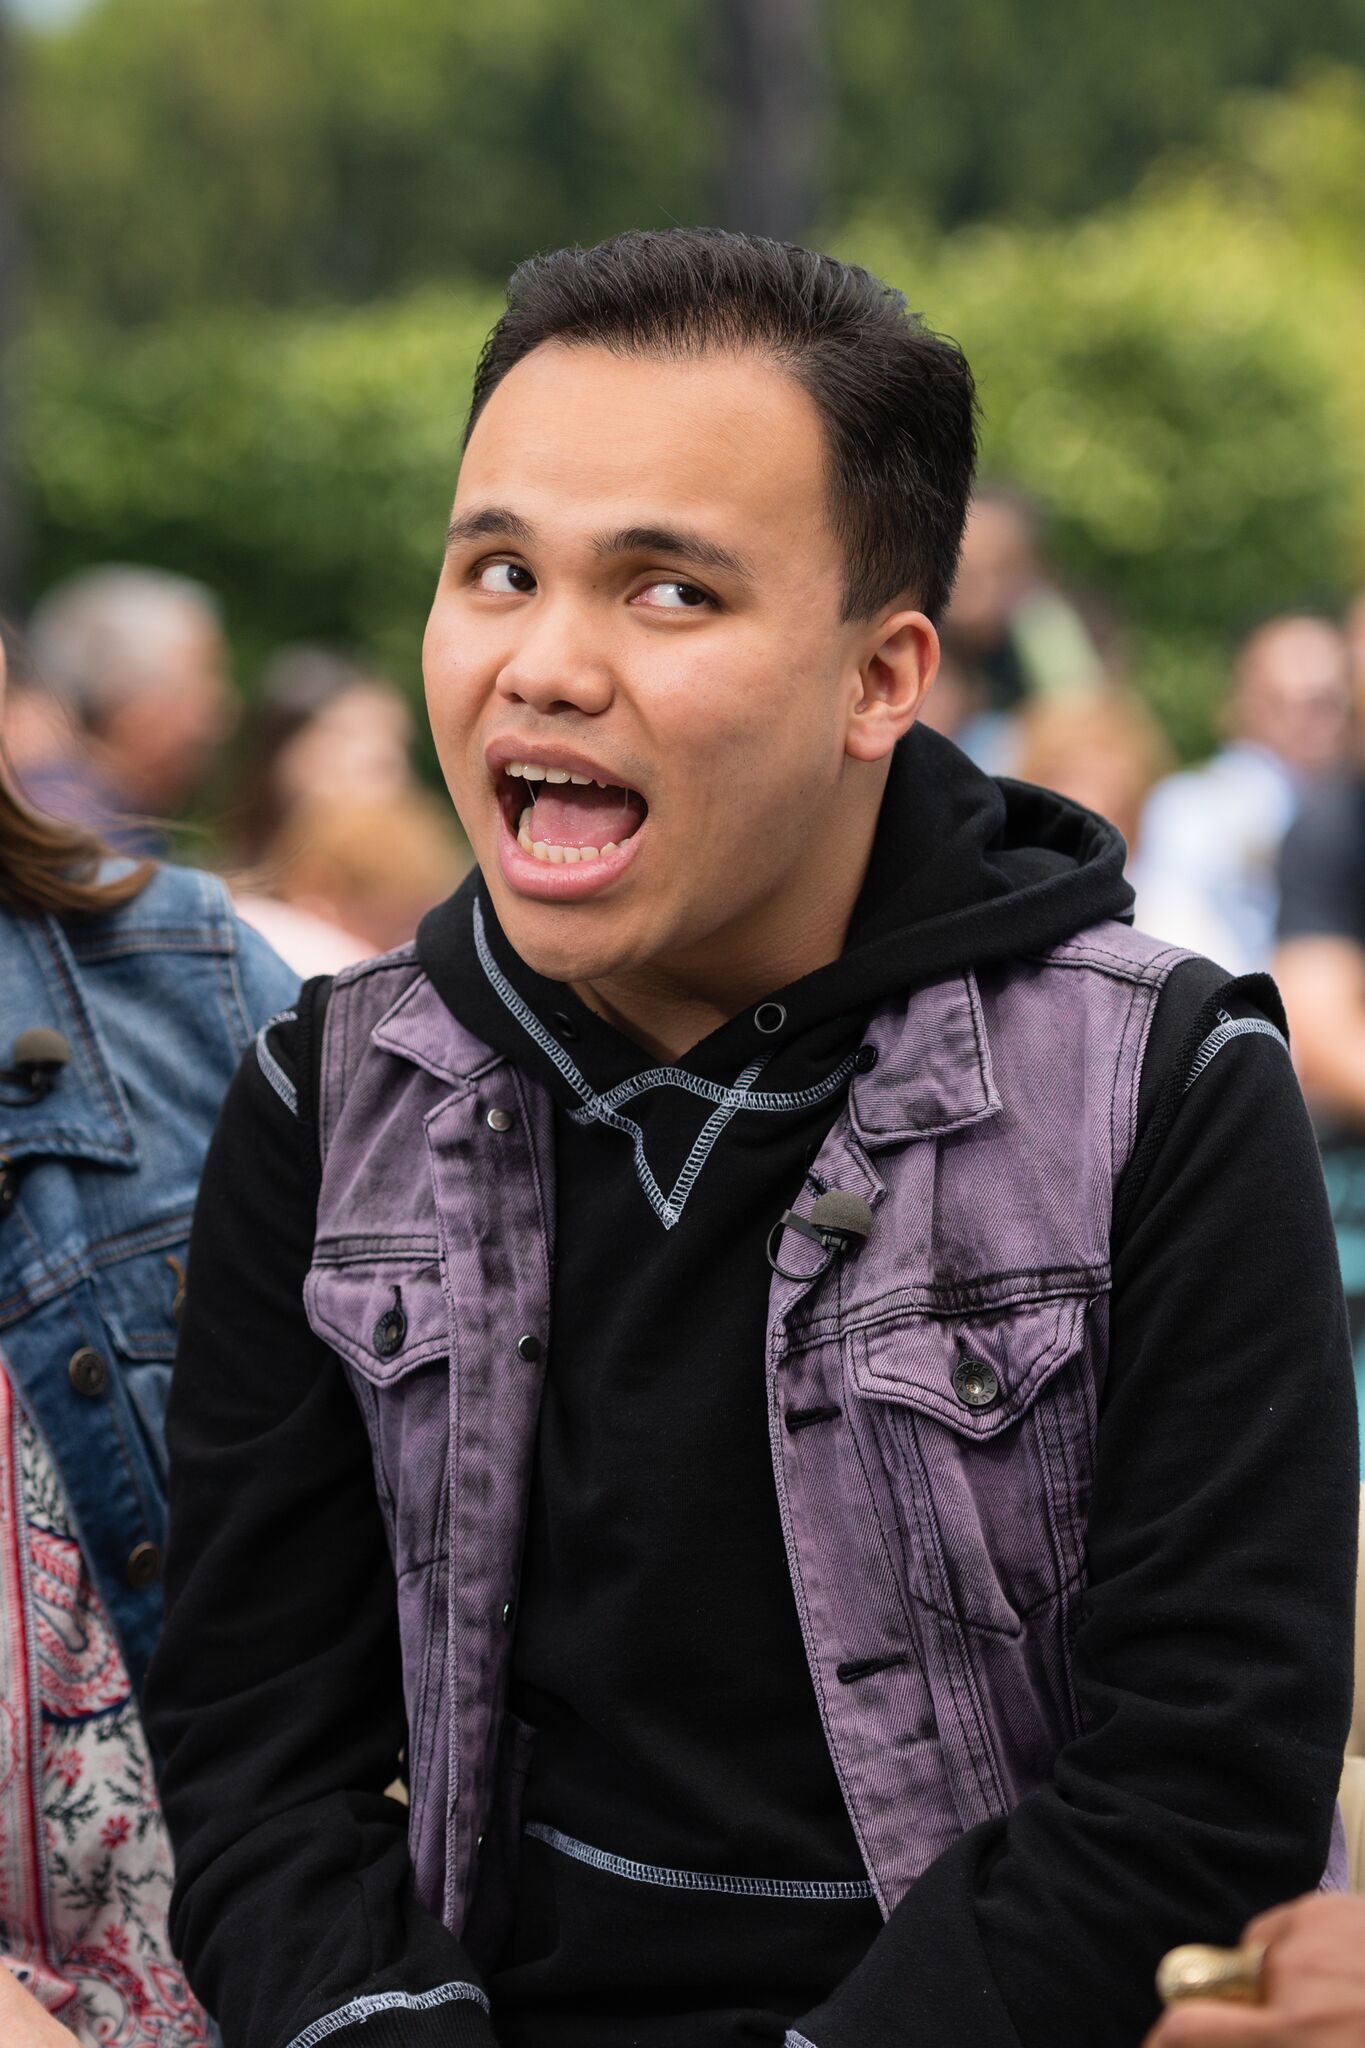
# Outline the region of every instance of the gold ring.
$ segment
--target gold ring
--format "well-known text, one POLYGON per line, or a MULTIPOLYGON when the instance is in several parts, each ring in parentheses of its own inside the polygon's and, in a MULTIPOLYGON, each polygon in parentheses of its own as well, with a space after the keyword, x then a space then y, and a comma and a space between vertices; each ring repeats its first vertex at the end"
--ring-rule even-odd
POLYGON ((1159 1964, 1156 1981, 1158 1993, 1166 2007, 1192 1999, 1207 1999, 1248 2004, 1261 2004, 1265 1947, 1260 1945, 1229 1949, 1200 1945, 1185 1945, 1169 1951, 1159 1964))

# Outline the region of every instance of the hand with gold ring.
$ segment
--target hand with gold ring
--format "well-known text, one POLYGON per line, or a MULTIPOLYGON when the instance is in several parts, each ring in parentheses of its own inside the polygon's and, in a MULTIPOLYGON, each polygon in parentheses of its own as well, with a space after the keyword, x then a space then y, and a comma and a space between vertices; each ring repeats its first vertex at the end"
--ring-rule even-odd
POLYGON ((1179 1949, 1165 1959, 1157 1981, 1169 2010, 1144 2043, 1144 2048, 1365 2048, 1365 1898, 1313 1894, 1259 1916, 1246 1927, 1239 1951, 1179 1949))

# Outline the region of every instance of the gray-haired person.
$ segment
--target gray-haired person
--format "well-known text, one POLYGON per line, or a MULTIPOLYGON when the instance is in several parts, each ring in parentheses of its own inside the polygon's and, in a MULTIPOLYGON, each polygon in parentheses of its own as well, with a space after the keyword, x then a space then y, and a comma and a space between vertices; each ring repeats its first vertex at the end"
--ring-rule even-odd
POLYGON ((99 830, 109 844, 131 854, 158 853, 165 847, 154 821, 174 816, 197 792, 236 719, 218 600, 201 584, 161 570, 112 564, 82 572, 51 589, 34 610, 29 629, 34 686, 45 688, 67 712, 71 741, 51 758, 23 770, 24 793, 40 811, 99 830))

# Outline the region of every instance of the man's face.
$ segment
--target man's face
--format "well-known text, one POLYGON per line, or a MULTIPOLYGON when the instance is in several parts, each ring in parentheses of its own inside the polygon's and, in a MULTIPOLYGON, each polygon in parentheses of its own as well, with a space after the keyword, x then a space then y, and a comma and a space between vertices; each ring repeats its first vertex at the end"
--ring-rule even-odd
POLYGON ((590 982, 648 967, 689 974, 819 904, 841 862, 874 766, 849 757, 847 734, 870 628, 840 622, 845 562, 829 524, 822 431, 812 400, 782 371, 755 353, 664 362, 551 344, 533 351, 495 389, 472 435, 458 481, 450 546, 426 632, 424 663, 429 712, 443 771, 506 932, 522 958, 553 979, 590 982))

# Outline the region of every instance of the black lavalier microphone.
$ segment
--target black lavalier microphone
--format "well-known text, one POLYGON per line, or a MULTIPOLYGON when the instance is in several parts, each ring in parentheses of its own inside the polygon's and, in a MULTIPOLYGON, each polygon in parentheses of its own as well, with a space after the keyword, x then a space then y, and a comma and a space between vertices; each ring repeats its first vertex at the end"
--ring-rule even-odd
POLYGON ((0 1083, 25 1091, 17 1099, 11 1094, 2 1098, 13 1106, 29 1106, 43 1100, 53 1089, 71 1058, 70 1046, 65 1038, 53 1028, 39 1026, 24 1030, 15 1040, 12 1053, 12 1066, 0 1070, 0 1083))
POLYGON ((873 1218, 870 1205, 862 1196, 833 1188, 816 1200, 807 1219, 787 1209, 769 1234, 767 1246, 768 1261, 773 1271, 789 1280, 804 1281, 820 1277, 828 1270, 837 1256, 859 1249, 870 1233, 873 1218), (824 1257, 817 1267, 806 1273, 793 1272, 779 1264, 778 1252, 783 1234, 791 1229, 821 1247, 824 1257))

